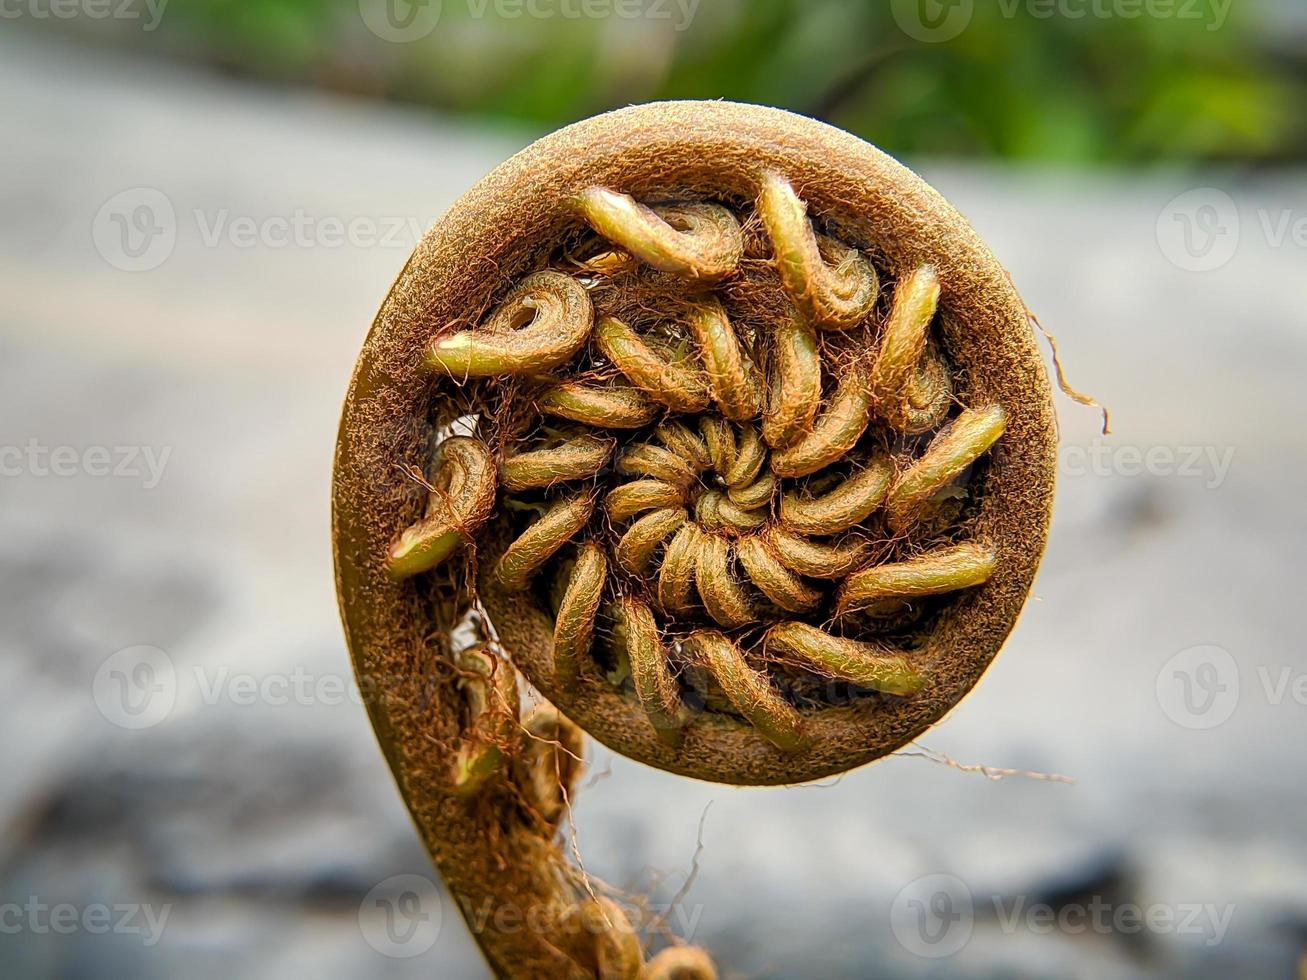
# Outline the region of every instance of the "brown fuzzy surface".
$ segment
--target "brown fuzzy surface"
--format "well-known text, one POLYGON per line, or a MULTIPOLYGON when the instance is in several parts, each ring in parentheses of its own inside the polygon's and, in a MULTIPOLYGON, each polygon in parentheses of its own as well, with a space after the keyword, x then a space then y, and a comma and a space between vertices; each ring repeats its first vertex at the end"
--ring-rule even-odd
MULTIPOLYGON (((995 544, 1001 559, 992 579, 948 605, 930 636, 928 683, 918 694, 805 713, 813 745, 799 753, 780 752, 740 720, 706 711, 694 719, 677 749, 658 740, 638 704, 591 672, 574 691, 554 690, 551 680, 552 617, 531 592, 503 596, 483 581, 482 597, 504 648, 530 680, 568 716, 620 753, 674 772, 733 783, 798 783, 848 769, 892 752, 941 719, 976 684, 1010 632, 1024 603, 1045 545, 1053 496, 1056 436, 1049 384, 1023 304, 997 260, 961 216, 917 176, 871 146, 840 130, 779 110, 717 102, 682 102, 641 106, 596 117, 548 136, 504 163, 463 196, 422 240, 391 290, 365 342, 345 403, 335 466, 333 525, 338 587, 347 639, 363 688, 380 685, 390 696, 369 698, 371 718, 415 820, 454 894, 474 905, 487 897, 537 906, 577 887, 557 856, 545 858, 509 809, 485 798, 469 805, 449 793, 449 758, 459 734, 460 702, 447 666, 448 635, 467 602, 475 561, 456 560, 433 575, 398 583, 387 578, 384 560, 391 539, 420 514, 426 494, 404 467, 422 468, 438 425, 477 408, 504 424, 515 410, 512 384, 436 380, 422 369, 422 350, 433 336, 470 326, 517 279, 579 226, 565 201, 591 185, 607 186, 642 199, 689 195, 735 203, 753 201, 762 172, 775 169, 788 177, 816 219, 873 255, 877 267, 895 279, 924 262, 935 265, 944 288, 940 309, 944 341, 958 375, 958 396, 968 406, 999 402, 1008 414, 1008 429, 979 473, 966 534, 995 544)), ((546 937, 523 929, 517 935, 478 935, 497 971, 512 975, 566 975, 576 966, 546 937)), ((497 537, 487 533, 479 565, 489 567, 497 537)))

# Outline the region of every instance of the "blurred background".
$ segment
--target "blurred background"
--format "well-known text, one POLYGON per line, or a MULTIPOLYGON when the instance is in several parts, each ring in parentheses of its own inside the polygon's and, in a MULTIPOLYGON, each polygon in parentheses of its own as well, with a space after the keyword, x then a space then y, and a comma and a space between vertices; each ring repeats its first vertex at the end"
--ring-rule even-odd
POLYGON ((1034 600, 986 679, 918 748, 821 786, 744 791, 688 782, 592 749, 592 775, 575 807, 579 849, 591 873, 666 903, 698 869, 669 922, 737 977, 1307 977, 1307 651, 1297 628, 1304 542, 1307 202, 1307 9, 1297 0, 180 0, 0 0, 0 942, 3 977, 485 977, 485 967, 425 858, 358 702, 336 615, 328 530, 330 463, 341 397, 370 319, 414 243, 456 196, 510 154, 553 127, 614 106, 660 98, 719 97, 790 107, 849 129, 912 164, 976 224, 1060 344, 1071 380, 1113 408, 1113 435, 1102 437, 1098 415, 1059 396, 1063 435, 1057 520, 1034 600), (407 943, 387 932, 376 899, 416 887, 425 919, 407 943), (1068 776, 1075 784, 960 770, 940 758, 1068 776))

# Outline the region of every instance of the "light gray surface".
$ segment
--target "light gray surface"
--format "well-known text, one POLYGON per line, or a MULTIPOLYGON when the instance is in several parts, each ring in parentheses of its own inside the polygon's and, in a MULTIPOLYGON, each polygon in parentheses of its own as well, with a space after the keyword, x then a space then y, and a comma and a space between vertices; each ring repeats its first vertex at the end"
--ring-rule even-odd
MULTIPOLYGON (((483 966, 451 909, 431 949, 407 961, 377 954, 359 924, 363 895, 391 874, 430 873, 359 706, 334 694, 350 673, 336 618, 327 531, 329 466, 340 399, 365 328, 421 227, 530 135, 476 129, 401 110, 284 94, 5 36, 0 47, 0 446, 145 447, 170 454, 160 480, 25 473, 0 477, 0 738, 0 902, 172 904, 157 946, 131 933, 0 931, 0 969, 5 975, 482 976, 483 966), (104 202, 138 186, 162 191, 177 213, 176 250, 153 271, 119 272, 96 250, 91 228, 104 202), (163 649, 176 671, 176 706, 154 727, 130 732, 105 719, 93 680, 111 653, 140 643, 163 649), (206 244, 215 221, 297 213, 401 228, 391 243, 367 247, 206 244), (306 703, 244 703, 236 674, 273 682, 296 673, 321 692, 306 703)), ((674 892, 693 855, 700 816, 708 804, 700 875, 683 912, 730 972, 748 976, 1290 976, 1307 934, 1305 705, 1264 686, 1307 671, 1300 633, 1304 391, 1303 247, 1273 241, 1259 215, 1307 217, 1300 173, 1243 182, 1221 175, 1055 174, 925 165, 922 172, 977 224, 1060 343, 1073 379, 1114 409, 1116 463, 1106 475, 1081 475, 1078 449, 1095 445, 1096 415, 1060 399, 1067 458, 1051 547, 1032 602, 1009 646, 981 685, 924 743, 963 761, 1073 774, 1078 785, 964 775, 916 758, 889 760, 821 787, 749 792, 691 783, 595 752, 599 779, 577 804, 580 849, 591 872, 619 884, 645 884, 660 870, 674 892), (1121 903, 1185 910, 1209 902, 1234 912, 1221 943, 1164 929, 1148 938, 1003 928, 992 898, 1034 900, 1063 884, 1121 903), (1179 269, 1158 245, 1158 222, 1177 193, 1214 184, 1231 193, 1243 231, 1229 264, 1202 274, 1179 269), (933 872, 960 877, 979 908, 971 941, 953 957, 921 959, 889 927, 896 894, 933 872), (1176 709, 1173 655, 1201 643, 1229 651, 1242 688, 1231 718, 1205 731, 1176 722, 1211 721, 1176 709), (1129 451, 1195 446, 1212 453, 1197 474, 1130 475, 1129 451), (1223 480, 1210 462, 1234 454, 1223 480)))

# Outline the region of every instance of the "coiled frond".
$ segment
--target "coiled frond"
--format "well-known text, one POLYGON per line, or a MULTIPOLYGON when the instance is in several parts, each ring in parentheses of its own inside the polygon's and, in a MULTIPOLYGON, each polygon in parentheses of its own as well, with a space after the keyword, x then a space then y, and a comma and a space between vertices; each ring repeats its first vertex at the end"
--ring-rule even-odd
MULTIPOLYGON (((556 377, 541 382, 534 401, 542 412, 579 424, 583 431, 536 446, 515 440, 499 466, 498 482, 528 516, 494 567, 494 582, 510 594, 528 590, 536 576, 571 553, 554 610, 554 682, 574 686, 594 658, 607 600, 634 696, 660 739, 678 741, 685 721, 676 656, 687 656, 719 684, 727 703, 775 746, 795 752, 805 744, 800 714, 771 680, 769 661, 889 696, 912 697, 927 681, 908 649, 892 653, 865 625, 893 610, 985 583, 1002 558, 984 545, 960 544, 923 550, 911 530, 938 510, 937 501, 1003 433, 1003 408, 964 409, 944 425, 954 395, 942 349, 931 333, 942 287, 934 267, 922 264, 899 279, 882 323, 872 318, 880 277, 860 250, 816 234, 801 200, 785 178, 763 175, 756 211, 769 237, 788 315, 773 324, 736 322, 720 294, 687 293, 644 335, 624 315, 594 314, 587 290, 553 269, 526 277, 478 329, 436 342, 430 366, 451 376, 501 374, 556 377), (939 428, 924 452, 904 462, 877 447, 939 428), (819 339, 818 329, 838 328, 837 342, 819 339), (758 367, 765 349, 771 370, 758 367), (823 625, 838 617, 839 633, 823 625)), ((709 283, 733 275, 741 261, 740 217, 716 202, 648 207, 609 189, 593 188, 577 197, 577 210, 600 236, 664 273, 709 283)), ((470 476, 470 445, 451 454, 453 496, 477 500, 438 510, 400 539, 423 559, 395 559, 400 571, 425 567, 460 543, 454 529, 484 519, 485 466, 470 476)))

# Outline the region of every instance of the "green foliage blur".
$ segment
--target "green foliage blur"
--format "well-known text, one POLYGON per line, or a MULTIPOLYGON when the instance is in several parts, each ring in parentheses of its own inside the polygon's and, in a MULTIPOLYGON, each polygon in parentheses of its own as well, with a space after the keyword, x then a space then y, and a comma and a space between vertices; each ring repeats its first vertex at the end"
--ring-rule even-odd
POLYGON ((633 0, 646 8, 629 17, 631 0, 412 0, 440 4, 438 24, 423 37, 404 44, 384 40, 368 28, 360 8, 411 0, 174 0, 156 32, 131 42, 244 74, 550 128, 615 106, 661 98, 716 97, 777 105, 826 119, 903 156, 950 155, 1083 163, 1232 160, 1261 162, 1303 159, 1307 140, 1300 110, 1307 102, 1307 46, 1277 28, 1275 0, 912 0, 633 0), (956 37, 936 42, 916 39, 901 25, 915 3, 925 14, 942 17, 960 4, 970 19, 956 37))

